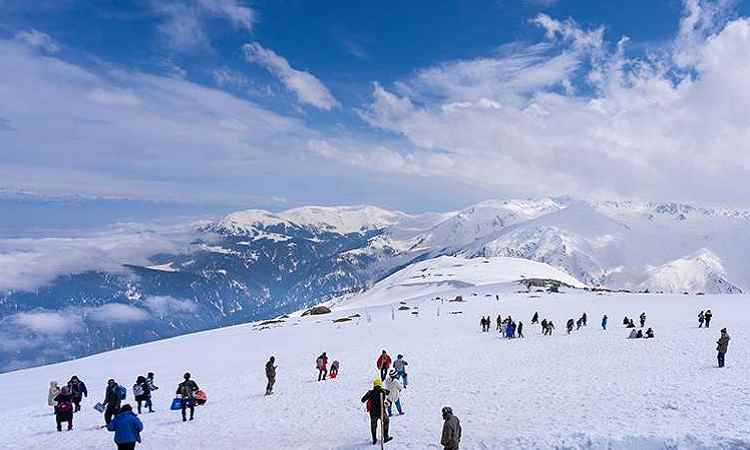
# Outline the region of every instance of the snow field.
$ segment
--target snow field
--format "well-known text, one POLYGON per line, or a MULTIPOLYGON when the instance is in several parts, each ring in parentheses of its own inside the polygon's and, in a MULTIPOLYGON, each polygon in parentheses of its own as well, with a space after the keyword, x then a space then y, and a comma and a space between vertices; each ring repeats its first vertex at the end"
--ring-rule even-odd
POLYGON ((114 448, 111 433, 95 428, 104 421, 91 407, 103 397, 105 379, 113 377, 128 387, 128 402, 132 402, 132 386, 137 375, 156 372, 155 414, 144 414, 143 449, 189 448, 204 449, 371 449, 368 419, 360 400, 376 375, 375 361, 381 349, 404 354, 409 363, 409 387, 401 394, 405 415, 391 419, 392 449, 437 449, 442 422, 439 408, 449 404, 461 420, 464 431, 463 449, 535 448, 750 448, 750 389, 747 385, 750 350, 746 346, 745 318, 750 310, 747 296, 601 295, 572 290, 562 294, 511 294, 518 285, 496 285, 452 290, 441 294, 446 298, 462 293, 466 303, 443 303, 425 298, 407 302, 421 312, 396 311, 394 321, 390 305, 297 319, 259 331, 258 326, 245 325, 189 335, 58 364, 0 375, 0 385, 6 401, 0 413, 0 449, 64 448, 91 449, 114 448), (57 433, 46 397, 49 381, 65 382, 73 373, 84 379, 90 392, 71 432, 57 433), (179 413, 167 410, 177 384, 187 369, 210 397, 206 406, 197 408, 195 422, 183 424, 179 413), (502 340, 496 332, 480 333, 479 318, 490 314, 494 322, 498 313, 523 321, 526 339, 502 340), (657 335, 655 340, 628 340, 621 323, 623 315, 636 318, 644 310, 657 335), (316 383, 315 359, 323 350, 342 363, 338 380, 316 383), (715 342, 724 325, 732 336, 725 370, 716 369, 715 342), (264 362, 273 353, 279 367, 274 396, 264 397, 264 362), (529 324, 534 311, 556 323, 555 336, 542 337, 538 326, 529 324), (587 311, 589 326, 569 336, 565 335, 564 322, 587 311), (715 313, 711 330, 697 329, 696 313, 708 307, 715 313), (358 312, 362 318, 335 325, 330 320, 358 312), (609 331, 603 332, 598 326, 603 313, 609 314, 609 331), (496 292, 502 293, 500 303, 493 298, 496 292))

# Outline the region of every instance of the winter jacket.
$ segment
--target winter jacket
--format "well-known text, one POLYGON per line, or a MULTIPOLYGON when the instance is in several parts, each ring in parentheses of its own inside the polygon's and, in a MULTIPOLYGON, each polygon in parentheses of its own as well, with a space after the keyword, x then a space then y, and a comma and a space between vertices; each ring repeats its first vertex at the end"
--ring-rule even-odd
POLYGON ((60 393, 60 389, 58 386, 56 382, 52 382, 51 381, 50 386, 48 393, 48 406, 53 407, 51 406, 55 406, 55 397, 60 393))
POLYGON ((728 349, 728 345, 731 338, 730 338, 728 334, 725 333, 721 335, 721 336, 717 342, 717 351, 720 353, 726 353, 728 349))
POLYGON ((117 444, 124 444, 128 443, 141 442, 140 432, 143 430, 143 425, 140 419, 131 411, 125 411, 116 415, 112 421, 107 426, 107 430, 115 432, 114 441, 117 444))
POLYGON ((318 357, 316 361, 316 365, 318 369, 323 369, 327 368, 328 361, 328 357, 323 355, 322 355, 318 357))
POLYGON ((120 407, 121 400, 116 391, 118 387, 116 383, 111 386, 112 387, 108 386, 105 392, 105 397, 103 405, 107 405, 111 407, 116 409, 120 407))
POLYGON ((462 431, 459 419, 451 413, 445 420, 442 432, 441 443, 445 450, 457 450, 459 447, 462 431))
POLYGON ((269 360, 266 364, 265 367, 266 377, 269 379, 275 379, 276 375, 276 366, 274 366, 273 362, 269 360))
POLYGON ((395 403, 399 398, 400 393, 402 389, 402 386, 399 381, 393 378, 389 378, 385 385, 386 389, 389 393, 387 397, 387 400, 392 403, 395 403))
POLYGON ((371 418, 380 418, 383 413, 382 408, 383 399, 389 395, 389 391, 385 390, 378 386, 376 386, 362 397, 361 402, 366 403, 371 400, 371 407, 369 413, 371 418))
POLYGON ((188 379, 179 384, 177 389, 176 394, 181 396, 183 398, 193 398, 195 392, 199 390, 197 383, 191 379, 188 379))
POLYGON ((77 381, 68 381, 68 387, 70 387, 74 398, 79 400, 83 397, 87 397, 87 389, 85 383, 79 380, 77 381))
POLYGON ((66 393, 61 392, 53 399, 56 403, 55 409, 55 413, 58 418, 64 419, 68 419, 72 418, 73 412, 73 404, 72 406, 73 394, 71 393, 64 394, 66 393), (66 412, 61 411, 63 404, 68 404, 68 411, 66 412))
POLYGON ((386 368, 386 369, 390 367, 392 361, 390 356, 386 354, 385 356, 381 354, 376 363, 378 369, 382 369, 386 368))
POLYGON ((405 374, 405 368, 408 364, 408 363, 405 359, 401 358, 397 358, 393 363, 393 368, 399 372, 404 372, 405 374))

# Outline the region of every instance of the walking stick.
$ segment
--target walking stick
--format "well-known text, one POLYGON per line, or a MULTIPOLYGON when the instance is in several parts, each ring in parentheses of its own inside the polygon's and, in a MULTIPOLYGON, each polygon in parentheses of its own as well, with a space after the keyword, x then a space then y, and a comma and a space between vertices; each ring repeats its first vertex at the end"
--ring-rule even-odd
POLYGON ((379 398, 381 405, 381 423, 380 442, 381 450, 384 450, 384 419, 385 402, 384 395, 385 394, 381 393, 379 394, 379 398))

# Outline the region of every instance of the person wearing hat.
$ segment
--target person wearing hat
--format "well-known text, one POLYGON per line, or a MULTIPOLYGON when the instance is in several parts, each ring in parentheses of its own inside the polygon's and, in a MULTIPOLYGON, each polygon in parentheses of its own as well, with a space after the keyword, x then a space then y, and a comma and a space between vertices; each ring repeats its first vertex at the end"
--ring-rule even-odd
POLYGON ((186 414, 186 409, 190 409, 190 421, 194 420, 195 404, 195 394, 199 389, 197 383, 191 379, 191 373, 184 373, 184 381, 179 384, 175 394, 180 396, 182 400, 181 406, 181 410, 183 422, 187 421, 186 414))
POLYGON ((718 368, 723 368, 725 364, 725 355, 728 349, 728 345, 731 338, 729 336, 725 327, 720 331, 721 333, 720 337, 717 343, 717 348, 718 356, 717 354, 718 364, 718 368))
POLYGON ((441 444, 445 450, 458 450, 462 435, 462 431, 459 419, 454 415, 451 407, 447 406, 442 408, 442 417, 444 421, 441 439, 441 444))
POLYGON ((73 375, 67 384, 71 389, 73 396, 74 412, 79 412, 81 408, 79 407, 83 397, 87 397, 87 389, 85 383, 81 380, 75 375, 73 375))
POLYGON ((389 434, 389 420, 388 416, 384 414, 384 407, 389 391, 383 389, 383 382, 381 378, 376 378, 373 382, 373 388, 362 397, 361 402, 366 403, 368 412, 370 416, 372 443, 374 446, 377 442, 377 428, 378 420, 382 420, 383 442, 388 442, 393 439, 389 434))
POLYGON ((388 416, 392 416, 392 405, 395 405, 399 415, 403 415, 400 399, 400 394, 402 387, 398 380, 398 372, 393 368, 389 373, 389 377, 386 383, 385 388, 389 393, 387 398, 388 402, 387 408, 388 416))
POLYGON ((109 425, 113 417, 119 412, 121 404, 121 399, 118 393, 118 385, 114 379, 109 379, 107 385, 105 392, 105 397, 102 403, 106 408, 104 414, 105 424, 109 425))
POLYGON ((126 404, 121 407, 120 411, 107 426, 108 430, 115 433, 114 437, 114 441, 117 445, 118 450, 133 450, 136 444, 141 442, 140 432, 144 429, 141 421, 133 411, 129 404, 126 404))

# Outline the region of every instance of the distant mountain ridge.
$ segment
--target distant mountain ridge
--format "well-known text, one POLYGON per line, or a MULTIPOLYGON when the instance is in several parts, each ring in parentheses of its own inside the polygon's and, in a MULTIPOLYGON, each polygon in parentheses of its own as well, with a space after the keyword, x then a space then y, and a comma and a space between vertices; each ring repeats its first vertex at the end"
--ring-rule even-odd
POLYGON ((536 200, 492 200, 450 213, 410 214, 371 206, 303 207, 275 213, 262 210, 238 211, 196 228, 194 242, 175 254, 154 254, 149 265, 129 265, 119 272, 87 272, 61 275, 51 283, 31 292, 13 291, 0 294, 0 341, 0 370, 50 362, 189 332, 274 316, 356 292, 364 291, 381 279, 414 263, 442 256, 521 258, 547 264, 590 286, 657 292, 734 293, 750 288, 750 266, 745 257, 749 250, 750 212, 745 210, 715 209, 672 203, 622 202, 588 202, 562 197, 536 200), (120 305, 127 309, 112 309, 106 305, 120 305))

